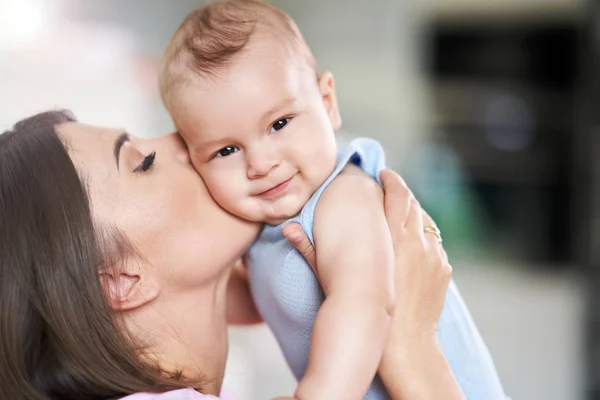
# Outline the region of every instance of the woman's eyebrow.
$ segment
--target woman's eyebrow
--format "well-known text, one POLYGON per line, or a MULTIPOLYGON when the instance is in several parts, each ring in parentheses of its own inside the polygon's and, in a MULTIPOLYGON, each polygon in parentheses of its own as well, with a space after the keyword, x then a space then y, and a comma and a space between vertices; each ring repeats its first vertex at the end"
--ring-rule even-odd
POLYGON ((125 132, 120 135, 117 138, 114 143, 114 149, 113 149, 115 157, 116 165, 116 166, 119 171, 119 166, 120 152, 123 145, 130 140, 130 135, 126 132, 125 132))

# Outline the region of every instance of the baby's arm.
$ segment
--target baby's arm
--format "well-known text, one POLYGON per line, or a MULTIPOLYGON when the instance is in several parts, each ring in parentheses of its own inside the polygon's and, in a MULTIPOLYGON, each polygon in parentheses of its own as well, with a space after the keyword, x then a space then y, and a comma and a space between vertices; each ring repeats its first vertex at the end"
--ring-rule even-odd
POLYGON ((317 207, 313 229, 317 251, 317 274, 326 298, 318 313, 313 330, 313 335, 306 374, 299 384, 296 395, 300 400, 334 399, 362 399, 375 375, 388 337, 394 301, 394 266, 393 247, 383 208, 383 193, 377 183, 352 165, 333 181, 323 195, 317 207))
POLYGON ((246 267, 241 263, 234 268, 229 279, 227 288, 226 309, 227 320, 229 324, 238 325, 245 325, 263 322, 262 318, 257 309, 253 298, 251 294, 248 279, 248 275, 246 267))

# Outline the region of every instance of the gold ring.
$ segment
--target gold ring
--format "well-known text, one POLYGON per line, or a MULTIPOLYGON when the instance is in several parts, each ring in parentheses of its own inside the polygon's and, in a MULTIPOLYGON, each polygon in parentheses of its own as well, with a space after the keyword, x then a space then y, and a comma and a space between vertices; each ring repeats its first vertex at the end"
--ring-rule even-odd
POLYGON ((429 225, 424 227, 424 232, 426 233, 430 233, 436 236, 437 239, 439 243, 442 243, 442 238, 440 230, 434 225, 429 225))

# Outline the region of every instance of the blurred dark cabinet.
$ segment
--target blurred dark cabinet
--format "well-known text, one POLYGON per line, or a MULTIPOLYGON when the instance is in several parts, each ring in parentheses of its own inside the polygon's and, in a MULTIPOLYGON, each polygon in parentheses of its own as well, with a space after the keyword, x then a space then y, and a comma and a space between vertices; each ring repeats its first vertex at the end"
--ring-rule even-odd
POLYGON ((428 69, 433 85, 437 139, 452 148, 464 163, 470 183, 494 227, 508 234, 519 248, 520 256, 528 260, 545 261, 564 261, 572 258, 574 253, 570 232, 573 189, 573 140, 575 128, 575 99, 580 49, 581 23, 556 20, 546 21, 442 23, 433 23, 429 32, 430 50, 428 69))
POLYGON ((591 2, 587 16, 580 66, 581 83, 579 88, 578 107, 579 120, 575 146, 577 156, 575 164, 579 184, 577 188, 576 220, 574 234, 580 249, 580 260, 584 266, 585 282, 589 285, 584 288, 587 302, 586 325, 586 378, 587 399, 600 400, 600 2, 591 2))

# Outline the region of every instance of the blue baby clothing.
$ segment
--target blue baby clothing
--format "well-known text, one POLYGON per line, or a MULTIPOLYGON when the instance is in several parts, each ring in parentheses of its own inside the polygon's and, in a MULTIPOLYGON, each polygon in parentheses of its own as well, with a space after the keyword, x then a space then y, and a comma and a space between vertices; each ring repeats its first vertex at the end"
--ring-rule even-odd
MULTIPOLYGON (((283 227, 292 222, 299 222, 314 245, 313 222, 316 206, 322 193, 348 163, 353 163, 379 182, 379 174, 385 165, 384 152, 377 141, 361 138, 352 141, 348 147, 339 151, 335 170, 304 206, 299 215, 277 226, 266 225, 248 253, 248 267, 251 291, 259 311, 273 332, 296 379, 300 380, 306 371, 314 321, 320 306, 324 300, 324 294, 316 276, 304 259, 282 234, 283 227)), ((439 323, 439 338, 440 344, 457 380, 468 400, 505 400, 505 396, 490 355, 455 285, 452 281, 448 290, 445 304, 439 323)), ((377 400, 390 398, 377 375, 364 399, 377 400)))

